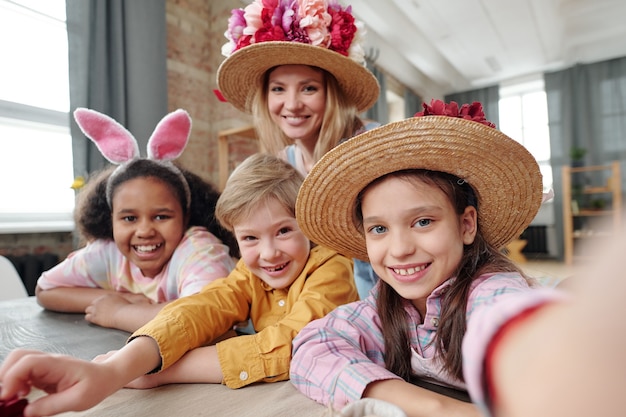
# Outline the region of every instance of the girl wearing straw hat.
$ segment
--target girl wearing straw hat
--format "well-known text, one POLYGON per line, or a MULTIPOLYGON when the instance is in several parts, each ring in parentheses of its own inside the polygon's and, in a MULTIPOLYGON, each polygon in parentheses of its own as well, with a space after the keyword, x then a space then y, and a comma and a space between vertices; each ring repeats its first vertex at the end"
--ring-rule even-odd
POLYGON ((519 235, 534 218, 542 201, 542 178, 536 161, 524 147, 494 128, 485 118, 480 103, 460 106, 434 101, 413 118, 389 124, 362 134, 332 149, 316 164, 301 187, 296 207, 300 228, 312 240, 348 256, 370 262, 381 281, 365 300, 339 307, 324 318, 310 323, 296 336, 291 371, 291 382, 308 397, 338 409, 363 397, 379 398, 400 406, 408 416, 429 415, 480 415, 477 406, 410 384, 417 381, 469 392, 473 403, 487 405, 491 399, 483 370, 489 342, 504 322, 557 296, 548 290, 534 289, 522 272, 500 250, 519 235))
MULTIPOLYGON (((218 87, 224 98, 239 110, 253 115, 262 150, 278 155, 289 162, 305 176, 319 158, 342 141, 368 129, 376 124, 366 124, 357 115, 370 108, 377 100, 380 90, 376 77, 366 68, 361 42, 364 34, 364 26, 353 17, 351 7, 343 7, 337 1, 285 0, 271 2, 256 0, 244 9, 233 9, 225 35, 229 41, 221 49, 226 58, 217 71, 218 87)), ((377 279, 368 264, 355 259, 355 279, 361 297, 365 297, 377 279)))

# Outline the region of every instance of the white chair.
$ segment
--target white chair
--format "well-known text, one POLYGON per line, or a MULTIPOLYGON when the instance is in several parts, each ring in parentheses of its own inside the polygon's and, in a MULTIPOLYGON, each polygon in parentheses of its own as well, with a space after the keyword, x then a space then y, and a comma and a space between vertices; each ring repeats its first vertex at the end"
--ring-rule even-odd
POLYGON ((10 260, 3 256, 0 256, 0 301, 9 300, 28 297, 28 293, 19 274, 10 260))

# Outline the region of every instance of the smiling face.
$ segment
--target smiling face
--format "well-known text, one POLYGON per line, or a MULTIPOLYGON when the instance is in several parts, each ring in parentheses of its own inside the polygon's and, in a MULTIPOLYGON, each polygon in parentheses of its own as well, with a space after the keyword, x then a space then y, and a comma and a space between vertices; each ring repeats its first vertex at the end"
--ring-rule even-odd
POLYGON ((234 224, 234 232, 240 248, 241 257, 251 272, 273 288, 282 289, 290 286, 302 271, 308 259, 310 251, 310 242, 300 230, 294 216, 290 213, 274 198, 269 198, 250 211, 250 215, 234 224))
POLYGON ((456 213, 450 199, 439 187, 414 178, 410 179, 391 176, 370 186, 363 194, 361 206, 367 251, 374 271, 402 297, 411 300, 424 317, 426 299, 435 288, 454 275, 462 258, 464 246, 473 242, 476 231, 477 210, 469 205, 460 216, 456 213))
POLYGON ((115 190, 112 200, 112 220, 114 240, 118 248, 129 261, 138 266, 145 277, 155 277, 169 261, 174 251, 183 237, 185 224, 182 206, 174 193, 165 183, 153 177, 138 177, 120 184, 115 190))
POLYGON ((324 74, 322 70, 305 65, 283 65, 273 69, 269 76, 268 87, 268 108, 272 119, 289 138, 313 144, 317 141, 325 112, 326 94, 324 78, 324 74))

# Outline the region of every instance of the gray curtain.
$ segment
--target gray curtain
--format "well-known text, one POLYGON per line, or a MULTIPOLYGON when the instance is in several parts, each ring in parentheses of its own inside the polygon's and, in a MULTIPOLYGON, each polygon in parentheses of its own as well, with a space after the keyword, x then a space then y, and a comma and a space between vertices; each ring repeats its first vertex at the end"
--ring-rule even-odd
POLYGON ((571 163, 568 151, 574 146, 586 149, 585 163, 589 165, 605 165, 614 160, 621 161, 622 191, 624 191, 626 168, 626 57, 592 64, 579 65, 561 71, 551 72, 544 75, 547 96, 551 147, 551 162, 554 180, 555 198, 555 224, 558 253, 563 256, 563 225, 562 210, 563 206, 561 185, 562 181, 561 166, 571 163))
POLYGON ((416 113, 422 110, 422 105, 423 101, 421 97, 417 95, 407 88, 404 93, 404 113, 406 118, 413 117, 415 113, 416 113))
MULTIPOLYGON (((138 139, 140 152, 144 155, 148 138, 161 118, 167 113, 167 66, 165 0, 66 0, 69 55, 70 96, 70 112, 79 107, 87 107, 109 115, 127 128, 138 139)), ((105 161, 97 149, 81 132, 72 118, 70 123, 73 143, 74 174, 83 176, 106 165, 105 161)))
POLYGON ((445 102, 455 101, 460 105, 467 103, 470 104, 475 101, 478 101, 482 103, 486 118, 497 125, 499 124, 499 86, 496 85, 485 88, 450 94, 445 96, 445 102))
POLYGON ((378 81, 380 86, 380 94, 378 99, 372 107, 365 112, 365 118, 376 121, 381 124, 385 124, 389 122, 389 117, 388 104, 386 98, 386 86, 385 75, 369 58, 367 61, 367 67, 374 75, 378 81))

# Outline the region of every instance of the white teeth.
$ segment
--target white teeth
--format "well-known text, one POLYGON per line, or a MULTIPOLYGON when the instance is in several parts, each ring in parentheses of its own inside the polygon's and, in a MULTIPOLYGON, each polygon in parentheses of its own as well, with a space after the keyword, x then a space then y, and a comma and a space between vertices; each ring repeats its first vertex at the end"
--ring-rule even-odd
POLYGON ((151 252, 155 250, 162 245, 159 245, 161 244, 157 245, 141 245, 135 246, 135 249, 139 252, 151 252))
POLYGON ((426 268, 426 266, 425 265, 417 268, 412 268, 402 269, 392 268, 393 272, 397 274, 402 276, 411 275, 422 270, 426 268))
POLYGON ((265 269, 269 272, 275 272, 281 270, 285 267, 286 264, 281 265, 276 267, 265 267, 265 269))

